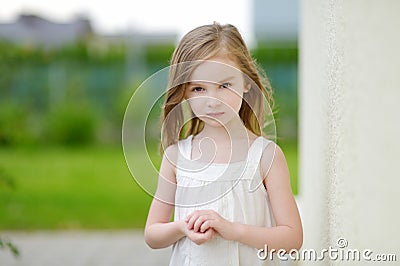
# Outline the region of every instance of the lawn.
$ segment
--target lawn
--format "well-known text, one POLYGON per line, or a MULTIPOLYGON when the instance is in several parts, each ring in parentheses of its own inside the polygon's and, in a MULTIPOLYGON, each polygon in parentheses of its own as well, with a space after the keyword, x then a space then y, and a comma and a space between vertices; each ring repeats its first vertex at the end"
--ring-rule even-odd
MULTIPOLYGON (((144 226, 147 213, 152 198, 138 186, 130 174, 120 147, 91 147, 79 149, 53 148, 48 147, 32 149, 0 149, 0 174, 13 180, 14 186, 0 184, 0 230, 70 229, 107 229, 140 228, 144 226)), ((283 147, 291 171, 293 191, 297 194, 297 154, 296 145, 290 144, 283 147)), ((136 160, 139 163, 147 158, 138 152, 136 160)))

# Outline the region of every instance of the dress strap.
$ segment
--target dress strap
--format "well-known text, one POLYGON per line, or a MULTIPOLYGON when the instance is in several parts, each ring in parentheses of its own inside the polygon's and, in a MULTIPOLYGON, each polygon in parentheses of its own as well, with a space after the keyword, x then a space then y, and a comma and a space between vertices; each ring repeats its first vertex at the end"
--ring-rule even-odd
POLYGON ((263 152, 266 147, 271 141, 261 136, 257 138, 256 138, 249 149, 248 153, 248 158, 250 162, 254 162, 258 164, 262 156, 263 152))
POLYGON ((249 185, 249 192, 253 192, 254 191, 262 184, 263 180, 263 178, 259 172, 260 170, 260 161, 262 156, 265 149, 272 141, 260 136, 255 140, 249 149, 248 154, 246 175, 250 176, 252 177, 251 181, 249 185))
POLYGON ((182 140, 178 141, 178 158, 182 158, 186 160, 191 160, 191 143, 193 136, 194 135, 189 135, 187 138, 182 140))

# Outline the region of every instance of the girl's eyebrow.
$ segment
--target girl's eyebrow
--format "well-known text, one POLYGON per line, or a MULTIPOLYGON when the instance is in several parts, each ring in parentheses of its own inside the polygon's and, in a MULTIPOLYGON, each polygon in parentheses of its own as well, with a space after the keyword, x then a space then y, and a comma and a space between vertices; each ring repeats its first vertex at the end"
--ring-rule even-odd
POLYGON ((217 84, 221 84, 225 82, 235 78, 234 76, 231 76, 227 77, 222 80, 218 82, 217 83, 217 84))
POLYGON ((188 82, 188 85, 191 86, 195 86, 200 85, 200 86, 204 84, 201 83, 191 82, 188 82))
POLYGON ((236 77, 233 76, 230 76, 225 78, 220 81, 216 82, 203 80, 196 80, 188 82, 188 85, 203 85, 201 84, 206 83, 221 84, 232 79, 236 77), (200 82, 202 83, 197 83, 200 82))

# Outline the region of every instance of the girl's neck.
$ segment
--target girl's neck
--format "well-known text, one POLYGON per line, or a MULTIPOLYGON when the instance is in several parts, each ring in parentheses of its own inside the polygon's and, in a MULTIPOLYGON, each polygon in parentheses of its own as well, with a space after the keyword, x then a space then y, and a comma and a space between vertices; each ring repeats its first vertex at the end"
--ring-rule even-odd
POLYGON ((239 118, 240 121, 232 121, 228 124, 224 126, 222 126, 222 125, 218 127, 205 124, 203 130, 198 134, 198 138, 200 139, 205 138, 205 137, 210 138, 218 142, 229 142, 236 139, 236 140, 243 139, 249 139, 249 135, 248 131, 239 118))

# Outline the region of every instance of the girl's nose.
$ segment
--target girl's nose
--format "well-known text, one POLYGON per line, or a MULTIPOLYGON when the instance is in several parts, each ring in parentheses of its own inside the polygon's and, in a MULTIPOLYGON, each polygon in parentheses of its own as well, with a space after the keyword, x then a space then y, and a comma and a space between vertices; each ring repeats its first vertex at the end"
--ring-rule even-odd
POLYGON ((207 96, 207 107, 212 108, 218 107, 221 103, 221 100, 217 98, 215 94, 211 93, 208 95, 207 96))

